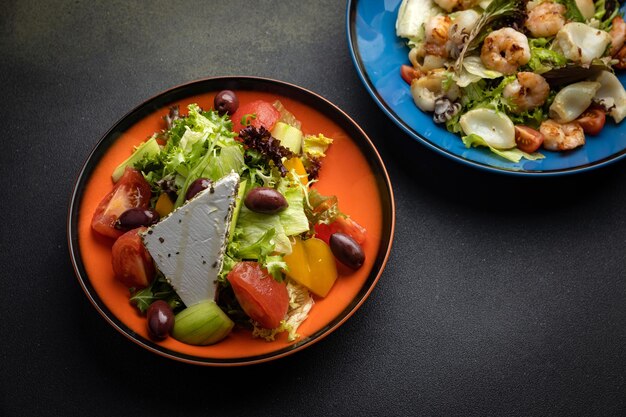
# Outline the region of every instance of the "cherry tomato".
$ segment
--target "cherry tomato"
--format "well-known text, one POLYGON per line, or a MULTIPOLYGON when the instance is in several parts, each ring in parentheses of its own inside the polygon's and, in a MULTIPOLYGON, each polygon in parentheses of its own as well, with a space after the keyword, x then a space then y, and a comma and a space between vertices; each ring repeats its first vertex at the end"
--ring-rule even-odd
POLYGON ((536 130, 526 126, 520 125, 515 125, 515 138, 516 144, 519 149, 524 152, 531 153, 537 151, 542 144, 545 138, 543 134, 536 130))
POLYGON ((280 114, 271 103, 261 100, 257 100, 240 106, 238 109, 233 115, 231 119, 233 123, 233 131, 238 134, 244 126, 241 122, 243 117, 247 115, 251 115, 247 119, 248 123, 257 128, 262 126, 269 130, 271 130, 280 118, 280 114))
POLYGON ((271 275, 256 262, 250 261, 244 261, 236 264, 227 276, 227 278, 233 289, 234 294, 243 310, 250 318, 258 322, 265 328, 271 329, 279 326, 287 311, 289 303, 289 298, 285 284, 277 282, 271 275))
POLYGON ((126 232, 115 241, 112 247, 112 264, 116 279, 125 285, 130 288, 145 288, 151 283, 155 275, 155 269, 153 261, 150 255, 145 248, 141 238, 138 233, 146 230, 145 226, 126 232))
POLYGON ((585 134, 594 135, 598 135, 604 126, 606 120, 606 116, 604 110, 596 107, 590 107, 576 120, 581 126, 585 134))
POLYGON ((115 228, 115 224, 121 214, 131 208, 140 207, 147 210, 151 196, 151 191, 150 186, 140 173, 137 170, 127 167, 124 174, 116 184, 112 191, 107 194, 101 201, 94 212, 91 225, 93 230, 105 236, 116 238, 120 237, 124 232, 115 228))
POLYGON ((413 79, 419 78, 419 71, 417 70, 413 67, 409 65, 402 65, 400 69, 400 73, 402 78, 406 83, 410 85, 413 79))
POLYGON ((333 227, 333 233, 340 232, 344 233, 348 235, 353 238, 356 242, 362 245, 366 239, 366 229, 350 217, 345 217, 339 216, 333 224, 336 227, 333 227))

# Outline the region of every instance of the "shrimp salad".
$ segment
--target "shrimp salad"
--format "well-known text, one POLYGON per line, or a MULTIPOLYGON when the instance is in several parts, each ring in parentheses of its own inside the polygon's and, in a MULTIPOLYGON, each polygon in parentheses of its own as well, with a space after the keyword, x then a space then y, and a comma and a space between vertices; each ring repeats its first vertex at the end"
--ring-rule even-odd
POLYGON ((626 69, 626 25, 616 0, 418 0, 402 0, 396 23, 396 35, 407 39, 410 65, 401 66, 401 76, 409 85, 414 102, 421 111, 432 113, 434 122, 461 136, 466 147, 481 146, 510 161, 518 162, 523 158, 533 160, 545 158, 540 149, 551 151, 567 151, 583 146, 588 136, 599 135, 608 117, 618 124, 626 117, 626 91, 615 74, 615 69, 626 69))

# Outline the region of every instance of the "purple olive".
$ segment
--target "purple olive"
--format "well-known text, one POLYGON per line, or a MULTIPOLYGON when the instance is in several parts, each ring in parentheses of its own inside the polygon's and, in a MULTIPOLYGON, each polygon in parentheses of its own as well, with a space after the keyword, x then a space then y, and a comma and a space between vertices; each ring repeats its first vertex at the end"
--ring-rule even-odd
POLYGON ((199 178, 192 182, 188 187, 186 195, 186 199, 188 200, 192 198, 201 191, 208 188, 212 185, 212 180, 205 178, 199 178))
POLYGON ((158 222, 160 218, 159 214, 155 210, 136 207, 128 209, 120 215, 115 223, 115 228, 119 230, 131 230, 143 226, 148 227, 158 222))
POLYGON ((359 269, 363 264, 365 259, 365 255, 362 248, 353 238, 346 234, 337 231, 330 236, 329 243, 332 253, 341 263, 354 270, 359 269))
POLYGON ((227 113, 230 115, 234 114, 237 110, 239 106, 239 101, 237 95, 233 91, 229 90, 223 90, 216 95, 214 99, 214 108, 218 113, 223 114, 227 113))
POLYGON ((274 214, 279 212, 288 207, 288 203, 283 195, 275 189, 267 187, 257 187, 249 191, 244 201, 245 206, 252 211, 267 214, 274 214))
POLYGON ((149 336, 155 340, 163 340, 169 335, 174 325, 175 317, 171 308, 168 303, 162 300, 157 300, 150 305, 147 311, 147 324, 149 336))

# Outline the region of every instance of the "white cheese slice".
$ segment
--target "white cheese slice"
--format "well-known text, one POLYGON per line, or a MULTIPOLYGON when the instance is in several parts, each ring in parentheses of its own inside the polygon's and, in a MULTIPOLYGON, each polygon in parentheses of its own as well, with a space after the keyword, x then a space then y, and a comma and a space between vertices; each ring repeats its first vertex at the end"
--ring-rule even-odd
POLYGON ((142 236, 146 248, 154 260, 158 269, 163 273, 187 307, 206 300, 214 300, 216 289, 216 279, 222 267, 229 229, 239 185, 239 175, 233 172, 214 183, 212 187, 203 190, 186 203, 146 231, 142 236))

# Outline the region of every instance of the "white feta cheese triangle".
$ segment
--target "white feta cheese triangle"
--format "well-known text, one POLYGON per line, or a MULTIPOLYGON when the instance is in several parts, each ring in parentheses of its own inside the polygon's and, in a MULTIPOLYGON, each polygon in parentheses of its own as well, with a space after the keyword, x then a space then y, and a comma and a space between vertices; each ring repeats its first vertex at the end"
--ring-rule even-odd
POLYGON ((221 270, 240 179, 238 174, 233 172, 225 176, 203 191, 146 231, 142 236, 144 244, 154 260, 158 269, 163 273, 187 307, 206 300, 214 300, 216 289, 216 279, 221 270))

